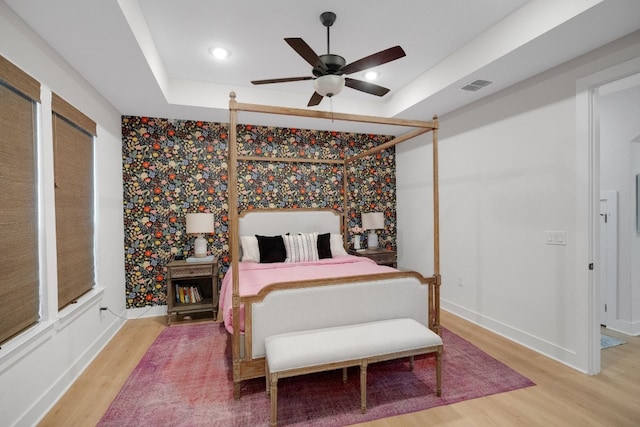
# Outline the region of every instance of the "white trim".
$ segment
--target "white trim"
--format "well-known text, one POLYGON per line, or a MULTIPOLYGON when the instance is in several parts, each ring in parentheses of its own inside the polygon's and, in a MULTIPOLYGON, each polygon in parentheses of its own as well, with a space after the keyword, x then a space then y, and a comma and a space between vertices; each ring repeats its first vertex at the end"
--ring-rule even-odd
POLYGON ((610 324, 612 325, 607 325, 607 330, 615 331, 626 335, 633 336, 640 336, 640 321, 632 322, 627 321, 618 319, 616 319, 610 324))
POLYGON ((134 319, 151 317, 166 316, 167 314, 167 305, 157 305, 155 306, 150 306, 146 307, 136 308, 127 309, 125 315, 126 319, 134 319))
POLYGON ((58 331, 62 330, 73 323, 79 317, 88 310, 97 306, 102 300, 104 295, 105 289, 101 287, 96 289, 95 287, 88 292, 80 297, 76 303, 70 304, 59 311, 58 316, 59 321, 56 324, 56 330, 58 331))
POLYGON ((553 343, 539 338, 526 332, 486 316, 482 314, 446 300, 441 300, 441 309, 471 322, 489 331, 543 355, 573 369, 577 369, 581 372, 586 373, 583 369, 574 362, 578 356, 576 352, 564 347, 559 346, 553 343))
POLYGON ((51 108, 52 90, 47 85, 41 84, 41 101, 39 110, 37 151, 38 163, 38 196, 39 224, 40 228, 38 237, 39 241, 39 265, 41 321, 55 321, 58 316, 58 287, 57 264, 56 226, 54 175, 53 129, 51 108))
POLYGON ((96 357, 113 338, 126 322, 118 320, 110 324, 108 328, 99 336, 95 339, 91 345, 83 351, 79 358, 73 361, 62 374, 44 393, 40 398, 31 405, 20 419, 18 425, 36 425, 53 407, 57 402, 68 390, 96 357))
POLYGON ((599 313, 600 292, 595 282, 593 271, 588 271, 587 266, 594 261, 594 256, 599 248, 598 223, 595 216, 599 214, 599 142, 597 108, 598 88, 605 84, 640 72, 640 57, 606 69, 577 80, 576 85, 576 289, 576 319, 578 327, 588 327, 586 343, 579 339, 576 345, 577 354, 585 354, 585 360, 581 362, 580 366, 584 365, 588 374, 596 374, 600 372, 599 313))
POLYGON ((17 362, 25 357, 31 352, 39 349, 43 343, 51 338, 54 334, 63 329, 74 321, 83 313, 96 306, 98 302, 102 300, 104 292, 104 288, 93 289, 88 293, 82 296, 77 303, 64 308, 59 314, 57 319, 53 320, 46 320, 42 321, 3 344, 0 350, 0 374, 17 362))
POLYGON ((14 338, 2 344, 0 351, 0 375, 12 366, 18 361, 24 358, 30 353, 40 348, 41 344, 51 338, 54 328, 54 321, 41 322, 21 333, 14 338))

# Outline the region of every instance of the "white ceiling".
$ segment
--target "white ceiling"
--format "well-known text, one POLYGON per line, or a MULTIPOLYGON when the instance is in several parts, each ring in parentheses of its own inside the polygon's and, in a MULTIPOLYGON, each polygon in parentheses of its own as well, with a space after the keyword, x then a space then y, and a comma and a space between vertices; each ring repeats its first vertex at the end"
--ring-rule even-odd
MULTIPOLYGON (((442 115, 630 33, 640 28, 640 0, 339 0, 308 1, 296 0, 3 0, 124 115, 141 115, 226 122, 229 93, 235 90, 239 102, 275 105, 305 109, 313 90, 313 81, 252 86, 250 80, 311 75, 311 67, 284 42, 284 37, 301 37, 319 54, 326 54, 326 29, 318 20, 321 12, 332 11, 338 16, 331 30, 331 52, 343 56, 348 63, 395 45, 401 45, 408 56, 375 68, 381 73, 377 83, 392 90, 382 98, 346 88, 330 101, 326 98, 315 109, 340 112, 428 120, 436 113, 442 115), (460 87, 477 78, 495 82, 478 92, 464 92, 460 87), (207 49, 218 45, 228 48, 232 54, 225 63, 213 59, 207 49)), ((240 121, 246 123, 302 127, 306 123, 295 123, 289 118, 245 114, 240 121)), ((362 79, 362 72, 349 77, 362 79)))

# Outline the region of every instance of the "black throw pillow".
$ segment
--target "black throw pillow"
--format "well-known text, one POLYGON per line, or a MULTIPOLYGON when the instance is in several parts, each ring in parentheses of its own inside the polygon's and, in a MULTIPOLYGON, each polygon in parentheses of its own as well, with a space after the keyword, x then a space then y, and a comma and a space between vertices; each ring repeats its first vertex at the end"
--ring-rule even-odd
POLYGON ((258 242, 260 257, 260 263, 269 263, 284 262, 286 258, 286 250, 282 236, 262 236, 256 235, 258 242))
POLYGON ((317 237, 317 248, 319 259, 332 258, 332 255, 330 243, 330 232, 325 234, 319 234, 317 237))

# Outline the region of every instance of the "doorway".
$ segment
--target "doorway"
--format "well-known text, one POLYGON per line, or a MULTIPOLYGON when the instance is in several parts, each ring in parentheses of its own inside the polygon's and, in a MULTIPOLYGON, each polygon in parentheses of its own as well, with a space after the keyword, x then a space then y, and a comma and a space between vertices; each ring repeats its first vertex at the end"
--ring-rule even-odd
MULTIPOLYGON (((586 325, 588 333, 577 338, 577 351, 579 361, 584 364, 586 373, 594 375, 600 372, 600 335, 601 301, 604 297, 601 295, 599 270, 600 246, 600 190, 601 186, 600 167, 600 128, 599 91, 607 84, 640 74, 640 58, 636 58, 577 80, 576 88, 576 208, 576 283, 587 285, 579 288, 576 310, 578 324, 586 325)), ((622 221, 619 226, 626 225, 622 221)))

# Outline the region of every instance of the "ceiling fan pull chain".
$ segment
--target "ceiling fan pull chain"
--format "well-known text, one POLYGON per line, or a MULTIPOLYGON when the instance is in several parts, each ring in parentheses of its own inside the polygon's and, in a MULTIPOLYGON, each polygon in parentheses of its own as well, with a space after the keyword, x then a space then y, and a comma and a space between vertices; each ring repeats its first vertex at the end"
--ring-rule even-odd
POLYGON ((332 101, 333 97, 329 97, 330 107, 330 111, 332 124, 334 121, 333 103, 332 101))

